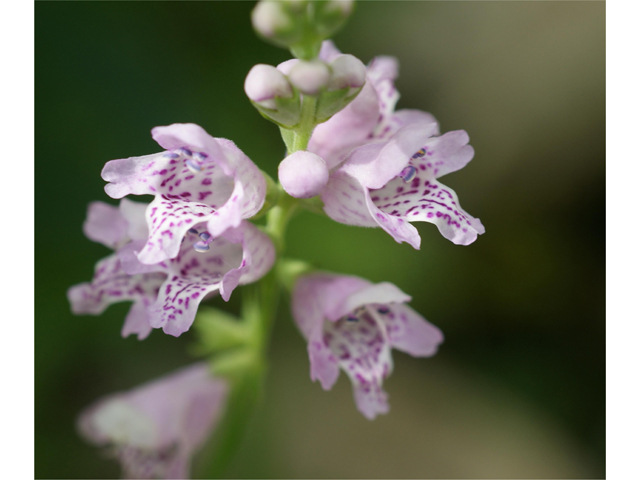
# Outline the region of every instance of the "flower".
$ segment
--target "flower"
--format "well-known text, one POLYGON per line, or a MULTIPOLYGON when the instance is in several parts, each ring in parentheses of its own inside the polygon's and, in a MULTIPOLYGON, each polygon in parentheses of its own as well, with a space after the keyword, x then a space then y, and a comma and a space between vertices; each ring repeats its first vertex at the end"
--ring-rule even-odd
POLYGON ((426 357, 434 355, 443 339, 442 332, 405 304, 412 299, 391 283, 374 284, 358 277, 319 273, 299 277, 295 285, 292 296, 292 311, 296 323, 307 340, 312 380, 319 380, 324 390, 330 390, 339 376, 339 369, 344 370, 352 382, 356 405, 360 412, 369 419, 388 412, 387 394, 382 390, 382 380, 392 372, 391 348, 395 348, 416 357, 426 357))
POLYGON ((169 375, 126 392, 116 393, 98 401, 80 414, 77 424, 79 432, 87 441, 104 448, 120 462, 123 470, 123 478, 189 478, 190 458, 206 440, 214 429, 226 400, 228 388, 224 380, 211 378, 206 363, 198 363, 177 371, 169 375))
POLYGON ((239 226, 229 228, 216 238, 207 233, 205 222, 194 224, 182 238, 177 257, 149 266, 140 262, 137 252, 146 245, 147 233, 144 217, 145 206, 122 198, 120 206, 120 216, 112 212, 117 208, 98 202, 91 204, 85 230, 90 238, 97 238, 98 232, 122 228, 123 218, 130 233, 116 242, 117 252, 98 262, 93 280, 70 288, 67 294, 74 313, 100 314, 111 303, 134 299, 134 304, 127 318, 122 334, 138 333, 140 339, 145 338, 153 328, 162 328, 165 333, 177 336, 189 329, 195 318, 198 306, 207 294, 219 291, 224 300, 228 301, 233 290, 240 284, 253 283, 269 271, 275 259, 275 250, 269 237, 248 221, 242 221, 239 226), (109 215, 102 216, 99 225, 95 221, 97 211, 109 211, 113 209, 109 215))
POLYGON ((419 250, 421 241, 418 231, 410 222, 423 221, 435 224, 443 236, 456 244, 468 245, 486 230, 481 222, 462 209, 457 196, 453 190, 437 181, 439 177, 462 168, 470 161, 474 153, 473 148, 467 145, 469 138, 465 131, 453 131, 440 136, 432 136, 438 128, 435 124, 426 125, 418 123, 404 126, 386 142, 369 144, 355 149, 341 166, 332 173, 321 195, 325 213, 334 220, 345 224, 369 227, 381 227, 399 243, 406 242, 419 250))
MULTIPOLYGON (((384 228, 398 243, 407 242, 419 250, 421 240, 417 230, 410 222, 423 221, 434 223, 444 237, 456 244, 468 245, 485 231, 481 222, 463 210, 454 191, 437 181, 439 177, 462 168, 473 158, 474 150, 468 144, 469 138, 466 132, 459 130, 440 135, 438 123, 431 114, 417 110, 394 110, 399 96, 394 81, 398 73, 397 59, 382 56, 374 58, 367 68, 367 80, 361 92, 349 105, 326 122, 316 126, 307 149, 323 158, 332 174, 321 194, 326 214, 336 221, 351 225, 384 228)), ((341 54, 331 42, 324 42, 320 56, 328 62, 341 54)))
POLYGON ((175 257, 179 252, 182 239, 187 231, 197 223, 207 222, 207 231, 213 237, 217 237, 230 228, 238 227, 243 219, 249 218, 257 213, 263 205, 266 191, 266 182, 260 171, 246 155, 229 140, 211 137, 200 126, 193 124, 174 124, 169 126, 157 127, 152 130, 152 136, 166 151, 155 154, 107 162, 102 172, 102 178, 110 183, 105 186, 105 191, 113 198, 121 198, 129 194, 138 195, 150 194, 156 197, 147 208, 148 240, 137 256, 143 264, 155 264, 175 257))

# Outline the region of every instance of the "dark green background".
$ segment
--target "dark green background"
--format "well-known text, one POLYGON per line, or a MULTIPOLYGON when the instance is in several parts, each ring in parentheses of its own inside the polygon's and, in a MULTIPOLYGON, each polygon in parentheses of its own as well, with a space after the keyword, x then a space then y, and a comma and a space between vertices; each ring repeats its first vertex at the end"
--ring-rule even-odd
MULTIPOLYGON (((429 110, 440 120, 443 131, 465 128, 477 153, 470 165, 442 180, 456 190, 465 209, 482 220, 488 232, 469 247, 451 245, 431 224, 419 224, 423 249, 396 244, 385 232, 345 226, 308 213, 297 218, 288 232, 289 255, 313 261, 324 269, 393 282, 414 297, 413 306, 444 331, 446 340, 436 358, 420 360, 395 352, 396 369, 385 385, 390 395, 391 413, 370 423, 356 411, 346 376, 328 393, 309 381, 305 344, 293 324, 285 302, 274 333, 266 400, 254 418, 240 453, 226 474, 231 477, 515 477, 591 478, 604 476, 605 376, 604 338, 605 4, 592 2, 363 2, 336 41, 341 49, 366 61, 381 53, 400 58, 399 106, 429 110)), ((95 199, 116 203, 104 194, 100 171, 105 161, 159 151, 149 134, 152 126, 195 121, 215 136, 231 138, 262 168, 274 176, 284 149, 276 127, 262 119, 245 98, 242 81, 254 63, 276 64, 288 58, 287 52, 260 42, 249 27, 250 2, 37 2, 36 7, 36 427, 36 477, 118 477, 118 468, 78 438, 73 427, 76 413, 99 396, 136 385, 191 361, 185 349, 195 340, 192 331, 177 339, 156 331, 144 342, 118 336, 128 304, 113 305, 102 317, 71 316, 64 292, 70 285, 90 279, 94 263, 109 252, 83 237, 81 229, 87 203, 95 199)), ((237 310, 242 293, 235 292, 228 308, 237 310)))

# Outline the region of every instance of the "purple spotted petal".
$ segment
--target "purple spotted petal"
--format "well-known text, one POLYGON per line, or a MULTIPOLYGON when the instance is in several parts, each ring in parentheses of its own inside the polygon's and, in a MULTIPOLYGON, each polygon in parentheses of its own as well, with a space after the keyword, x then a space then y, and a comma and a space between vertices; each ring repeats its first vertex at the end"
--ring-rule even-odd
POLYGON ((122 217, 118 208, 103 202, 96 201, 89 204, 87 213, 87 217, 83 225, 83 231, 86 237, 94 241, 102 244, 112 249, 122 242, 127 233, 127 221, 122 217))
POLYGON ((388 412, 387 395, 382 388, 383 381, 392 371, 391 347, 395 347, 415 356, 432 356, 443 339, 440 331, 404 304, 411 298, 391 283, 373 284, 357 277, 319 273, 302 276, 298 279, 292 294, 292 310, 295 321, 307 340, 312 380, 318 380, 326 391, 335 384, 341 368, 348 375, 353 384, 355 401, 359 410, 369 419, 388 412))
POLYGON ((150 308, 150 321, 153 328, 162 328, 166 334, 178 336, 189 329, 194 320, 199 304, 206 295, 212 292, 219 291, 224 300, 228 301, 231 294, 238 284, 251 283, 262 277, 272 267, 275 257, 275 251, 269 237, 249 222, 243 222, 240 227, 229 229, 209 244, 209 249, 204 252, 197 252, 193 245, 201 240, 197 235, 189 233, 176 258, 166 262, 167 279, 161 287, 156 301, 150 308))
POLYGON ((359 411, 369 420, 373 420, 378 414, 385 414, 389 412, 388 398, 388 394, 384 391, 380 385, 375 382, 364 382, 354 387, 354 398, 359 411))
POLYGON ((358 277, 330 274, 314 274, 300 277, 296 283, 292 295, 292 308, 293 316, 298 326, 304 335, 308 337, 321 326, 328 317, 345 303, 352 294, 368 287, 371 283, 358 277))
POLYGON ((227 397, 228 388, 226 382, 211 377, 208 371, 208 365, 203 362, 183 369, 127 392, 113 394, 98 401, 82 412, 78 419, 78 430, 87 441, 106 449, 121 463, 124 478, 188 478, 191 458, 211 434, 216 425, 227 397))
POLYGON ((459 245, 468 245, 475 241, 478 235, 484 233, 484 228, 478 219, 471 216, 460 207, 458 198, 454 191, 435 180, 423 180, 422 175, 418 174, 408 186, 400 179, 395 179, 388 183, 383 189, 371 191, 372 200, 369 204, 371 213, 381 226, 399 242, 406 241, 416 248, 415 237, 405 229, 401 228, 394 230, 388 226, 402 220, 404 226, 409 225, 405 222, 423 221, 435 224, 444 237, 459 245))
POLYGON ((226 229, 238 226, 243 218, 249 218, 259 211, 263 204, 266 191, 266 183, 258 168, 230 140, 212 138, 199 126, 192 124, 176 124, 166 127, 157 127, 152 130, 153 137, 168 151, 142 157, 136 157, 108 162, 102 172, 103 179, 110 182, 105 188, 106 192, 115 199, 128 195, 152 194, 156 197, 147 210, 147 221, 149 232, 148 244, 141 250, 139 258, 143 263, 152 264, 177 256, 184 233, 196 223, 208 222, 208 232, 214 236, 220 236, 226 229))
POLYGON ((379 413, 387 413, 386 394, 381 390, 382 380, 392 372, 391 348, 384 326, 366 311, 357 321, 350 321, 346 319, 341 319, 335 322, 326 322, 324 326, 324 339, 325 343, 337 359, 338 365, 348 375, 354 386, 354 395, 358 408, 367 418, 372 419, 379 413))
POLYGON ((133 333, 137 333, 140 340, 148 336, 148 330, 141 318, 141 309, 155 299, 159 288, 167 275, 160 273, 153 273, 134 275, 129 275, 122 270, 117 254, 113 254, 101 260, 96 266, 94 277, 90 283, 84 283, 71 287, 67 293, 73 313, 99 315, 111 304, 126 301, 133 301, 134 303, 123 328, 123 336, 133 333))

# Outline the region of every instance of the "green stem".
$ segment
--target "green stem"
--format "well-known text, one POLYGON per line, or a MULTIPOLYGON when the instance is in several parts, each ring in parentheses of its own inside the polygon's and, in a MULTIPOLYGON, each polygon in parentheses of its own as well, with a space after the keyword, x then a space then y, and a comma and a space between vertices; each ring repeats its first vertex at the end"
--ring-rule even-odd
POLYGON ((303 97, 300 123, 291 129, 280 127, 281 134, 287 148, 287 154, 289 155, 297 151, 306 150, 310 139, 316 124, 316 118, 317 98, 312 96, 304 95, 303 97))
MULTIPOLYGON (((207 478, 218 478, 224 475, 225 471, 241 444, 242 438, 262 395, 266 371, 267 349, 277 310, 283 284, 277 278, 278 264, 258 282, 244 287, 241 317, 251 333, 251 338, 246 347, 249 353, 255 355, 255 363, 249 364, 245 370, 229 379, 231 387, 224 418, 216 433, 215 446, 210 454, 212 459, 207 472, 207 478)), ((278 263, 284 249, 284 239, 287 226, 299 202, 282 191, 277 205, 268 212, 265 231, 271 238, 275 246, 278 263)))

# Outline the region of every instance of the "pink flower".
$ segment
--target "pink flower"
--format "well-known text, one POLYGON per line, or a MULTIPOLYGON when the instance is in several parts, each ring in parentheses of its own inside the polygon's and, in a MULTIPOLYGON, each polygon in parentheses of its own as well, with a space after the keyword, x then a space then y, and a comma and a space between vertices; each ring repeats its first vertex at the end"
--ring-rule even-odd
POLYGON ((124 478, 181 478, 189 478, 191 457, 206 440, 215 428, 226 399, 228 389, 225 381, 211 377, 206 363, 199 363, 179 370, 169 375, 126 392, 116 393, 100 400, 82 412, 78 419, 78 430, 86 440, 105 449, 121 463, 124 478))
POLYGON ((437 124, 426 125, 418 123, 404 126, 386 142, 370 144, 356 148, 342 165, 332 173, 321 195, 327 215, 336 221, 351 225, 382 228, 398 242, 406 242, 419 249, 421 240, 417 230, 410 222, 423 221, 435 224, 443 236, 456 244, 468 245, 486 230, 481 222, 462 209, 455 191, 437 181, 439 177, 462 168, 470 161, 474 153, 473 148, 467 144, 469 139, 465 131, 450 132, 440 136, 433 136, 437 130, 437 124))
POLYGON ((391 348, 395 348, 416 357, 426 357, 434 355, 443 339, 441 331, 405 304, 412 299, 391 283, 374 284, 357 277, 318 273, 300 277, 295 286, 292 296, 292 310, 295 321, 307 340, 312 380, 319 380, 325 390, 330 390, 338 378, 340 368, 348 375, 352 383, 356 405, 362 414, 369 419, 388 412, 387 394, 382 390, 382 380, 392 372, 391 348))
MULTIPOLYGON (((436 224, 442 235, 457 244, 468 245, 484 232, 483 224, 463 210, 454 191, 437 181, 439 177, 462 168, 471 160, 474 154, 473 148, 468 145, 469 138, 465 131, 453 131, 440 136, 438 124, 432 115, 416 110, 394 110, 399 95, 393 83, 398 73, 398 63, 393 57, 376 57, 367 68, 367 82, 355 100, 328 121, 317 126, 309 143, 309 150, 323 158, 331 172, 329 180, 321 195, 327 215, 338 222, 352 225, 384 228, 398 243, 407 242, 419 250, 421 240, 417 230, 410 222, 424 221, 436 224)), ((331 42, 324 42, 320 57, 329 60, 340 54, 331 42)))
POLYGON ((147 234, 144 211, 147 206, 123 199, 119 209, 99 202, 91 203, 85 230, 90 238, 100 241, 100 232, 125 231, 130 232, 114 242, 109 236, 107 246, 118 248, 117 252, 99 262, 92 282, 71 287, 67 293, 74 313, 100 314, 111 303, 134 299, 134 304, 126 320, 122 334, 138 333, 140 339, 146 338, 152 328, 162 328, 165 333, 178 336, 189 329, 195 318, 198 306, 206 295, 219 291, 224 300, 228 301, 233 290, 240 284, 252 283, 268 272, 275 259, 275 250, 269 237, 248 221, 242 221, 238 227, 229 227, 217 239, 206 233, 206 223, 195 223, 185 234, 175 257, 150 266, 139 262, 137 252, 145 245, 147 234), (100 216, 96 215, 97 210, 110 214, 100 216))
POLYGON ((110 183, 104 188, 111 198, 121 198, 129 194, 138 195, 150 194, 156 197, 147 208, 147 221, 150 233, 146 243, 139 253, 139 260, 146 264, 154 264, 175 257, 179 252, 182 239, 187 231, 197 223, 207 222, 206 229, 213 238, 217 237, 230 228, 237 228, 244 219, 249 218, 258 212, 264 203, 266 191, 266 183, 260 171, 246 155, 229 140, 211 137, 200 126, 193 124, 175 124, 165 127, 157 127, 152 130, 152 136, 166 151, 150 155, 107 162, 102 172, 102 178, 110 183))

